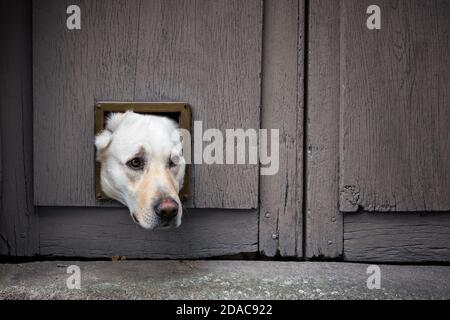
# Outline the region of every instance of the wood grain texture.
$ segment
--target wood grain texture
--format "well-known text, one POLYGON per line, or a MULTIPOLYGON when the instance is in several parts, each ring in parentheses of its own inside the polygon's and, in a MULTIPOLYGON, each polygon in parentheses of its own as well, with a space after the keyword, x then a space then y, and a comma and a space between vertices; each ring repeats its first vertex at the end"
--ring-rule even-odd
POLYGON ((129 259, 135 258, 172 259, 202 258, 243 253, 257 252, 258 230, 257 222, 258 218, 256 211, 192 209, 184 213, 182 225, 176 229, 149 232, 135 225, 126 210, 122 208, 71 208, 64 207, 54 208, 40 207, 39 212, 41 224, 40 237, 40 255, 45 256, 102 258, 102 257, 125 256, 129 259))
MULTIPOLYGON (((93 145, 94 101, 187 101, 192 107, 194 120, 203 120, 203 128, 259 128, 262 9, 261 0, 208 1, 204 0, 166 1, 113 0, 107 1, 80 0, 69 4, 78 4, 82 12, 82 30, 69 31, 65 27, 67 1, 48 0, 34 2, 34 31, 35 175, 35 204, 43 206, 105 206, 94 199, 94 149, 93 145)), ((256 208, 258 204, 258 166, 200 165, 193 169, 194 203, 189 204, 198 207, 256 208)))
POLYGON ((307 258, 336 258, 342 256, 343 244, 343 218, 338 207, 338 188, 339 148, 339 94, 340 72, 339 68, 340 54, 340 1, 319 0, 309 2, 308 64, 307 75, 307 133, 306 196, 305 243, 305 254, 307 258))
POLYGON ((349 213, 344 216, 344 260, 349 261, 394 262, 450 262, 450 215, 447 211, 441 213, 396 213, 395 215, 387 213, 374 213, 354 214, 349 213))
POLYGON ((347 212, 356 211, 360 209, 367 211, 450 211, 450 124, 450 73, 448 67, 450 63, 450 2, 441 0, 405 0, 395 1, 381 0, 377 2, 382 11, 382 25, 380 31, 367 30, 365 12, 371 1, 349 0, 343 2, 342 19, 341 86, 341 153, 340 210, 347 212))
POLYGON ((32 177, 32 74, 31 61, 32 57, 31 46, 31 1, 21 0, 17 1, 2 1, 0 7, 1 16, 0 23, 0 37, 2 45, 0 52, 0 170, 0 255, 15 256, 31 256, 37 253, 38 247, 38 218, 33 208, 32 177))
MULTIPOLYGON (((223 131, 228 128, 259 129, 260 114, 260 80, 261 64, 262 0, 236 0, 226 1, 192 0, 184 1, 170 0, 142 1, 139 18, 140 21, 135 96, 135 100, 150 101, 187 101, 192 107, 194 121, 199 120, 203 121, 203 130, 215 128, 223 131)), ((258 165, 221 165, 194 165, 193 195, 194 206, 200 208, 256 208, 258 204, 258 165)))
POLYGON ((34 149, 35 205, 70 205, 87 206, 98 205, 95 198, 94 183, 94 105, 96 100, 133 100, 134 75, 136 71, 137 21, 139 2, 135 0, 92 1, 84 0, 72 3, 80 6, 82 17, 81 30, 67 30, 66 25, 66 9, 69 4, 66 0, 33 1, 33 31, 34 51, 33 55, 34 81, 34 149))
POLYGON ((263 255, 272 257, 278 254, 284 257, 301 257, 303 246, 302 219, 303 165, 303 84, 304 30, 304 1, 290 0, 276 1, 271 0, 265 1, 264 18, 263 79, 261 129, 280 129, 280 164, 278 174, 271 176, 260 176, 260 199, 259 250, 263 255))

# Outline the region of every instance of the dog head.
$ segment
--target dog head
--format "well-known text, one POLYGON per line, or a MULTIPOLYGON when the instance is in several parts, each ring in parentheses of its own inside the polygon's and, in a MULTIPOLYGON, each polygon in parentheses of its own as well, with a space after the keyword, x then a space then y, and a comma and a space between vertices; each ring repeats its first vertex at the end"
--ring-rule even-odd
POLYGON ((125 113, 114 113, 109 116, 106 122, 106 128, 96 136, 95 143, 97 151, 97 159, 101 164, 101 186, 104 193, 109 197, 118 201, 127 206, 134 221, 146 229, 177 227, 181 224, 182 208, 178 194, 183 184, 185 166, 177 124, 168 118, 156 116, 137 114, 129 111, 125 113))

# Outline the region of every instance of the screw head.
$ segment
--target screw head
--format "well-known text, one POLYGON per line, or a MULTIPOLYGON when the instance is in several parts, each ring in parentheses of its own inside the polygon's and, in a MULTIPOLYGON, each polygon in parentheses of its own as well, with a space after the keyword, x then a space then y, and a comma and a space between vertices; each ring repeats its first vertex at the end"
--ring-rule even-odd
POLYGON ((272 233, 272 238, 273 240, 277 240, 279 238, 279 234, 275 234, 277 233, 273 234, 272 233))

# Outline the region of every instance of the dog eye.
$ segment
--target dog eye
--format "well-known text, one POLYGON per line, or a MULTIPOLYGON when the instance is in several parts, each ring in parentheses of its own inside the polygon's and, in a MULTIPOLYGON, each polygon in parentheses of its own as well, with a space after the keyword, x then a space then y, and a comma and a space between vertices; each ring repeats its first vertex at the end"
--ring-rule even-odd
POLYGON ((169 159, 168 164, 169 168, 172 168, 176 166, 176 164, 171 160, 173 159, 169 159))
POLYGON ((128 167, 129 167, 134 170, 139 170, 143 169, 145 163, 143 159, 138 157, 135 157, 126 163, 128 167))

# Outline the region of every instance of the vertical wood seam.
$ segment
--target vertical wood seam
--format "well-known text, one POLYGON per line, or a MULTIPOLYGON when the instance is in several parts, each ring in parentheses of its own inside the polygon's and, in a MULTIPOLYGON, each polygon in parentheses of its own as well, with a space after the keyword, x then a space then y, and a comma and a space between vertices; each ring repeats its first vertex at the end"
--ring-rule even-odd
POLYGON ((282 2, 270 1, 264 1, 263 56, 263 71, 261 128, 277 128, 281 130, 280 147, 280 170, 275 177, 260 177, 260 195, 259 248, 260 252, 267 256, 299 257, 303 248, 301 243, 303 239, 302 214, 302 155, 303 113, 303 91, 302 71, 303 61, 301 55, 304 54, 300 32, 304 25, 303 18, 304 0, 286 0, 282 2))
POLYGON ((306 98, 306 129, 305 158, 306 167, 305 171, 306 187, 304 220, 305 240, 305 259, 333 259, 340 258, 342 254, 343 236, 342 216, 338 209, 339 200, 337 196, 339 191, 337 169, 338 165, 339 141, 339 88, 339 61, 336 63, 340 51, 335 48, 340 46, 340 39, 335 37, 339 31, 336 27, 340 12, 340 1, 329 3, 324 0, 309 2, 308 23, 308 60, 305 66, 308 79, 306 98))
POLYGON ((138 60, 139 52, 140 34, 140 30, 141 14, 141 10, 142 0, 139 0, 138 11, 137 31, 136 37, 137 37, 136 41, 135 62, 134 82, 133 93, 133 100, 136 101, 136 86, 137 76, 138 60))
MULTIPOLYGON (((307 201, 308 181, 307 177, 308 163, 308 155, 307 151, 308 141, 308 110, 309 106, 308 101, 308 83, 309 45, 308 43, 309 39, 309 16, 310 0, 304 0, 304 24, 303 53, 303 95, 303 134, 301 139, 298 137, 302 143, 301 149, 303 150, 302 178, 303 188, 301 196, 302 200, 301 213, 303 237, 302 242, 302 255, 306 258, 306 219, 307 201)), ((298 65, 300 66, 300 61, 298 61, 298 65)), ((299 82, 297 86, 301 86, 299 82)), ((300 36, 300 29, 299 34, 300 36)))
MULTIPOLYGON (((262 0, 261 11, 261 33, 260 37, 261 41, 261 56, 260 79, 260 86, 259 95, 260 93, 259 101, 260 107, 258 123, 259 121, 259 129, 261 129, 263 125, 262 117, 263 113, 263 93, 264 71, 264 63, 263 63, 265 56, 264 54, 265 40, 264 34, 265 30, 265 21, 266 17, 265 15, 265 11, 267 0, 262 0)), ((257 210, 257 253, 261 252, 260 235, 261 237, 261 229, 260 227, 262 222, 261 215, 265 213, 262 212, 261 191, 261 166, 259 163, 258 168, 258 180, 257 187, 258 191, 257 210)), ((258 139, 258 151, 261 146, 260 143, 260 139, 258 139)))
POLYGON ((32 130, 33 126, 32 111, 32 23, 32 3, 28 0, 23 0, 12 3, 2 3, 1 11, 10 13, 8 17, 2 20, 1 30, 6 30, 4 23, 13 29, 15 33, 2 33, 6 49, 0 58, 1 67, 0 82, 0 120, 1 124, 0 145, 0 185, 0 239, 2 243, 0 254, 10 256, 32 256, 38 254, 38 218, 33 203, 33 169, 32 130), (5 163, 8 163, 8 175, 4 172, 5 163))

